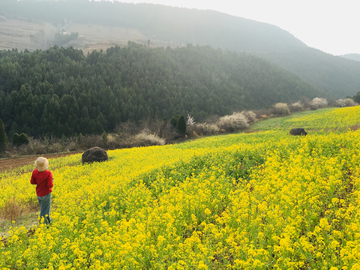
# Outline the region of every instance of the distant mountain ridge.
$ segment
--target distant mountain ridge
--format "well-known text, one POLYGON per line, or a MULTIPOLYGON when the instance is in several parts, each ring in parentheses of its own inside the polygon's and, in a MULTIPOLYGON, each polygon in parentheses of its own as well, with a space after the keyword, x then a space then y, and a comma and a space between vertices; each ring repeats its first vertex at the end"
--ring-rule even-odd
POLYGON ((149 4, 139 4, 101 2, 93 2, 77 0, 57 1, 40 1, 32 0, 22 1, 2 0, 0 4, 0 14, 7 17, 40 22, 44 21, 59 24, 71 23, 98 24, 109 26, 115 26, 139 29, 151 39, 161 39, 168 42, 174 42, 185 45, 189 43, 203 45, 209 45, 215 48, 219 47, 232 50, 254 52, 282 51, 299 47, 306 47, 306 45, 289 33, 276 26, 209 10, 200 10, 149 4))
POLYGON ((360 63, 336 56, 328 54, 316 49, 310 48, 306 48, 304 49, 297 50, 281 53, 271 53, 258 55, 261 57, 265 58, 278 65, 296 74, 309 83, 336 98, 343 98, 347 96, 354 96, 360 89, 360 82, 359 78, 360 74, 360 63))
POLYGON ((347 59, 356 61, 360 61, 360 54, 347 54, 343 55, 341 55, 339 56, 347 59))
POLYGON ((213 11, 207 11, 148 4, 132 4, 104 2, 90 2, 86 0, 47 1, 25 0, 20 1, 14 0, 1 0, 0 5, 0 15, 4 16, 9 19, 31 20, 33 22, 49 22, 60 27, 64 27, 73 23, 104 25, 110 27, 122 27, 128 29, 135 29, 141 32, 144 38, 141 42, 145 44, 149 41, 152 45, 154 41, 161 41, 162 46, 186 46, 186 44, 201 45, 208 45, 215 48, 251 53, 259 57, 265 58, 297 75, 314 86, 335 98, 343 98, 347 96, 354 96, 360 89, 360 81, 358 77, 360 70, 360 63, 332 55, 310 48, 291 34, 273 25, 258 22, 213 11))

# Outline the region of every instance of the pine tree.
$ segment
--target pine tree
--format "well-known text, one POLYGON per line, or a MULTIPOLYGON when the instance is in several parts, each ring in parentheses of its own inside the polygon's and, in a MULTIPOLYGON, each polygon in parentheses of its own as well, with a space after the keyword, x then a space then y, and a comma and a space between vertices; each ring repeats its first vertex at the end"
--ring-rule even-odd
POLYGON ((176 125, 177 130, 184 136, 185 136, 186 130, 186 124, 185 117, 183 115, 179 115, 181 116, 179 117, 176 125))
POLYGON ((178 116, 173 116, 170 120, 171 125, 175 128, 176 128, 179 133, 183 136, 185 136, 186 130, 186 124, 185 117, 182 115, 176 115, 178 116))

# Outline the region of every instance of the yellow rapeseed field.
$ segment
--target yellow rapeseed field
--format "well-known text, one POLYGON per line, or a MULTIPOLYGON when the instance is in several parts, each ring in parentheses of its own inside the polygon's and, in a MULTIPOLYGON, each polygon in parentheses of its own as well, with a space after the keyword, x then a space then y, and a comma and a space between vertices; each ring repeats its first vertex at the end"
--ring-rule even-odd
MULTIPOLYGON (((288 135, 288 129, 217 136, 174 145, 108 151, 109 162, 81 165, 81 154, 49 161, 54 177, 53 202, 55 207, 52 211, 53 224, 49 228, 37 225, 34 235, 28 235, 28 230, 15 224, 10 228, 5 240, 0 242, 0 269, 332 269, 360 269, 360 157, 360 132, 346 128, 360 124, 360 106, 347 108, 319 111, 296 118, 299 127, 323 124, 321 132, 299 137, 288 135), (345 132, 323 132, 328 128, 341 127, 345 132)), ((35 187, 30 185, 30 173, 16 174, 9 172, 1 175, 0 184, 1 189, 0 210, 12 198, 24 205, 36 201, 35 187)))

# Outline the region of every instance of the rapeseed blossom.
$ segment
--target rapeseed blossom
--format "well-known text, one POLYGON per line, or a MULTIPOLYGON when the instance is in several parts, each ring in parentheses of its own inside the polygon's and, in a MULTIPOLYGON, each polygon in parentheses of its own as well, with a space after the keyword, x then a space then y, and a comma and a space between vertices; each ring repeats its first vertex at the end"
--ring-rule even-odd
MULTIPOLYGON (((53 194, 55 208, 52 214, 53 225, 48 228, 43 225, 34 228, 34 235, 29 235, 26 227, 17 227, 15 223, 9 230, 5 241, 0 241, 0 269, 226 269, 360 269, 360 221, 359 217, 360 189, 360 133, 351 131, 313 134, 305 137, 292 137, 283 131, 273 131, 212 137, 183 144, 107 151, 110 158, 108 162, 80 165, 80 154, 56 160, 52 169, 56 183, 53 194)), ((0 182, 3 192, 0 201, 0 210, 14 195, 19 203, 26 204, 34 201, 34 189, 28 184, 29 172, 18 175, 10 173, 2 175, 0 182)), ((324 112, 325 117, 332 117, 332 122, 355 124, 346 115, 359 114, 360 108, 354 107, 324 112)), ((298 121, 309 121, 310 115, 298 121)))

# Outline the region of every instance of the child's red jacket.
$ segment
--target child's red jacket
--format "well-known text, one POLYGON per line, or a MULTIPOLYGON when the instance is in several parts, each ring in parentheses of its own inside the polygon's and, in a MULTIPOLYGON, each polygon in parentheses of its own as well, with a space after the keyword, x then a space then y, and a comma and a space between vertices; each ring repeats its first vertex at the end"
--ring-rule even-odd
POLYGON ((53 182, 53 176, 51 172, 47 170, 40 172, 36 169, 35 169, 32 174, 30 182, 34 185, 36 184, 36 190, 37 196, 42 197, 52 192, 53 182))

